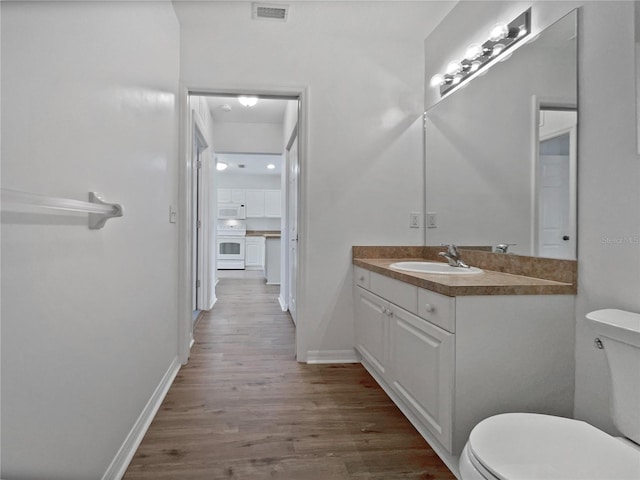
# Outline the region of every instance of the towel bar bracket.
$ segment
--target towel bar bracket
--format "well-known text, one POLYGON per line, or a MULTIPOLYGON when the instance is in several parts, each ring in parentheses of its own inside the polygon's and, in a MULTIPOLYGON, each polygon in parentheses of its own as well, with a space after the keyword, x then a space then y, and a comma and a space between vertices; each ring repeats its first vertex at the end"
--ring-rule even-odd
POLYGON ((89 192, 89 202, 101 205, 112 207, 112 212, 108 213, 88 213, 89 229, 99 229, 103 228, 107 220, 117 217, 123 217, 123 207, 119 204, 105 202, 96 192, 89 192))

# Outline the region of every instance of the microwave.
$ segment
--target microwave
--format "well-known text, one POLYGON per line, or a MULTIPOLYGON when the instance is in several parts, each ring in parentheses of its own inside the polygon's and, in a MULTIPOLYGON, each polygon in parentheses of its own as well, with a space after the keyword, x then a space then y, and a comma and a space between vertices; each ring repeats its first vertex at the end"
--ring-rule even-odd
POLYGON ((218 215, 217 216, 218 219, 246 219, 245 204, 233 204, 225 203, 223 204, 219 204, 217 210, 218 215))

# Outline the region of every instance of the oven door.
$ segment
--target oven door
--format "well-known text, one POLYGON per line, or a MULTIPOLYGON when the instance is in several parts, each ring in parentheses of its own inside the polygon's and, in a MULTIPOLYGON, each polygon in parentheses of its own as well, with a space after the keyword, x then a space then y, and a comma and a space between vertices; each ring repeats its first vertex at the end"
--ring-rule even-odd
POLYGON ((245 237, 228 237, 220 236, 217 240, 217 256, 218 260, 233 260, 237 261, 241 260, 244 264, 245 248, 245 237))

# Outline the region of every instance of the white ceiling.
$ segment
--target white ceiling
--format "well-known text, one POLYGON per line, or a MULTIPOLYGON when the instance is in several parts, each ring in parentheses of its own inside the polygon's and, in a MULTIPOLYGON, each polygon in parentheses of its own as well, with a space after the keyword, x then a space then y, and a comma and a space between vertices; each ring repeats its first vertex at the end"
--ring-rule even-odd
POLYGON ((212 96, 207 98, 212 117, 214 122, 249 123, 264 123, 281 124, 283 121, 287 100, 260 98, 255 106, 251 107, 246 107, 240 104, 237 97, 223 96, 212 96), (227 104, 231 110, 226 112, 221 108, 227 104))
POLYGON ((262 154, 238 154, 230 153, 222 154, 216 154, 216 161, 227 163, 230 166, 225 170, 217 173, 224 175, 233 174, 252 175, 280 175, 282 170, 282 155, 262 154), (277 167, 274 169, 268 169, 267 165, 271 163, 277 167), (244 165, 243 169, 238 165, 244 165))

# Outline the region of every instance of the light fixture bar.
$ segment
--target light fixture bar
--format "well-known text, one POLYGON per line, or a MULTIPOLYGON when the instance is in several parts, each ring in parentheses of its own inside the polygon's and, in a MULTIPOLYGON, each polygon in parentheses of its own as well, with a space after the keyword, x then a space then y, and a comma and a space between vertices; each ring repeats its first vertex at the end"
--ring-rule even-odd
POLYGON ((445 73, 435 75, 431 80, 431 86, 439 87, 441 97, 462 83, 481 69, 501 56, 505 52, 530 34, 531 28, 531 7, 508 24, 499 24, 493 27, 487 40, 481 45, 477 44, 470 46, 464 59, 459 62, 450 62, 445 73))

